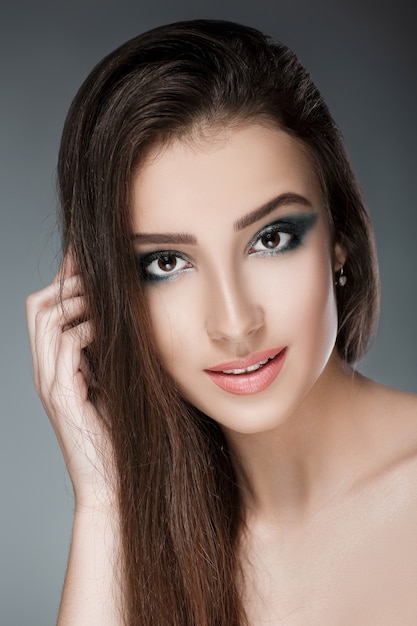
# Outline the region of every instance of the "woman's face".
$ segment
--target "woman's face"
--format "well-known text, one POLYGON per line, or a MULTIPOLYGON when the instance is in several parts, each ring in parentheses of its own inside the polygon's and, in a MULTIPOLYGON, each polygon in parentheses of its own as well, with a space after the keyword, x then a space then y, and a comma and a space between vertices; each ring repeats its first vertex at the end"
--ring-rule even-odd
POLYGON ((320 187, 309 158, 301 143, 280 130, 255 124, 235 129, 221 129, 194 141, 176 141, 150 155, 134 181, 133 198, 133 228, 135 245, 149 303, 157 350, 165 367, 175 380, 184 397, 227 429, 243 433, 261 432, 274 428, 294 412, 324 371, 334 348, 337 329, 337 320, 334 290, 334 271, 340 266, 341 250, 332 251, 320 187))

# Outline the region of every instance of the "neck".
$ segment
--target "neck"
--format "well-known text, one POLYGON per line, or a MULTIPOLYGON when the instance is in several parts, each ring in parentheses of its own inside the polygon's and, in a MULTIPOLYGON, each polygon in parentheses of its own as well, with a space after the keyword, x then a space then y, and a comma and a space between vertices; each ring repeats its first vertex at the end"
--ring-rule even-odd
POLYGON ((346 492, 359 476, 360 460, 364 443, 355 408, 358 404, 366 379, 342 365, 334 355, 312 390, 299 406, 296 411, 274 430, 250 435, 227 431, 226 436, 236 461, 238 476, 243 487, 244 500, 249 515, 278 519, 281 523, 301 521, 309 518, 336 498, 342 492, 346 492))

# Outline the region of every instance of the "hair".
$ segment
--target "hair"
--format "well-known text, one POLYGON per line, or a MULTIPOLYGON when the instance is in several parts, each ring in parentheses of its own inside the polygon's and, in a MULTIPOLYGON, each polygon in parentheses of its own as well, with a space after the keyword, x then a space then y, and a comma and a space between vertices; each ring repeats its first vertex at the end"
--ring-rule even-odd
POLYGON ((319 178, 333 243, 339 242, 348 257, 344 269, 348 284, 336 290, 339 322, 336 346, 341 359, 351 364, 364 354, 374 331, 378 312, 378 280, 373 239, 369 219, 338 129, 322 97, 306 70, 291 50, 254 29, 229 22, 199 20, 163 26, 140 35, 118 48, 93 69, 74 99, 64 127, 58 166, 64 253, 71 248, 83 280, 88 312, 94 326, 94 341, 86 352, 96 381, 89 394, 103 414, 115 451, 121 542, 120 565, 124 620, 130 626, 234 626, 246 624, 239 584, 238 542, 243 522, 241 496, 227 442, 217 424, 183 400, 155 355, 151 325, 131 240, 130 198, 132 179, 151 149, 176 139, 192 138, 198 129, 255 122, 272 125, 299 139, 307 148, 319 178))

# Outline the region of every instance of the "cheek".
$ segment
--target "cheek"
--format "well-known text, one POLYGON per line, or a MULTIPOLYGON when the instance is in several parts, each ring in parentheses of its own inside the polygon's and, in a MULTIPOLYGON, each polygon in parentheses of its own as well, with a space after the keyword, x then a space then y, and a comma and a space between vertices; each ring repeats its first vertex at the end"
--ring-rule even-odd
POLYGON ((316 346, 326 342, 324 348, 327 352, 329 342, 334 345, 337 328, 337 312, 333 284, 333 275, 330 258, 326 253, 326 247, 318 245, 316 249, 306 251, 291 258, 286 262, 281 264, 278 272, 274 268, 266 269, 264 276, 258 276, 257 284, 259 289, 258 296, 259 300, 270 303, 266 307, 269 323, 275 326, 290 343, 298 343, 302 340, 304 348, 316 346))
POLYGON ((293 334, 293 340, 298 343, 299 349, 304 351, 304 355, 310 354, 310 358, 325 363, 333 349, 336 340, 337 330, 337 310, 333 284, 333 274, 330 261, 327 257, 319 255, 313 255, 308 264, 308 272, 304 271, 292 286, 289 298, 292 304, 287 311, 288 319, 293 334))
POLYGON ((194 333, 196 322, 196 306, 187 300, 187 292, 180 294, 179 285, 174 283, 149 289, 148 300, 153 332, 155 339, 155 344, 162 362, 171 374, 175 371, 177 365, 184 361, 187 350, 187 342, 194 341, 194 333))

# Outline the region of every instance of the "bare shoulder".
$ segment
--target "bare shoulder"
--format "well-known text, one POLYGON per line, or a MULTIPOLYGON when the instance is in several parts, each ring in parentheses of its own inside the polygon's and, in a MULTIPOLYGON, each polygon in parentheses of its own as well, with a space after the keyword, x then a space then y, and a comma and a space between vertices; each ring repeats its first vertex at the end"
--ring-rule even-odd
POLYGON ((405 392, 372 382, 375 396, 382 402, 385 407, 385 411, 390 412, 393 417, 397 416, 399 417, 410 418, 417 423, 417 395, 412 393, 405 392))
POLYGON ((417 444, 417 395, 388 387, 375 382, 362 376, 362 390, 363 406, 371 421, 379 428, 386 428, 391 431, 391 435, 397 433, 399 441, 404 441, 404 435, 408 434, 410 437, 414 437, 417 444))
MULTIPOLYGON (((342 605, 344 597, 350 598, 349 606, 358 608, 358 619, 353 618, 351 623, 388 625, 397 624, 411 625, 416 623, 417 601, 414 588, 417 573, 417 396, 392 389, 364 379, 363 384, 362 407, 364 419, 361 423, 365 442, 362 452, 366 457, 362 479, 346 500, 339 512, 340 541, 335 548, 345 547, 345 565, 337 573, 340 577, 340 585, 332 593, 337 600, 335 607, 335 616, 342 605)), ((349 623, 340 619, 334 619, 332 623, 349 623)))
MULTIPOLYGON (((417 503, 417 395, 384 386, 367 379, 363 379, 364 400, 362 404, 369 429, 377 462, 375 476, 401 485, 401 491, 409 490, 417 503)), ((417 506, 414 510, 417 516, 417 506)))

